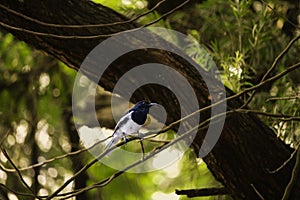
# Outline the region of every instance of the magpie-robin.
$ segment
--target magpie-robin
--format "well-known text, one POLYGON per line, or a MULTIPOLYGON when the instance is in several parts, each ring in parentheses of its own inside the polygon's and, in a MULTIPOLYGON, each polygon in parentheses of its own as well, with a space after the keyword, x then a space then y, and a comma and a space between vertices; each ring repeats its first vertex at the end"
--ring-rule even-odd
POLYGON ((115 128, 112 137, 111 141, 109 142, 105 148, 106 151, 108 149, 115 144, 123 137, 123 138, 126 143, 126 136, 134 133, 138 133, 139 129, 143 126, 146 121, 148 112, 149 112, 149 108, 154 105, 158 105, 155 103, 149 103, 145 101, 141 101, 137 103, 136 103, 133 108, 132 108, 120 119, 115 128))

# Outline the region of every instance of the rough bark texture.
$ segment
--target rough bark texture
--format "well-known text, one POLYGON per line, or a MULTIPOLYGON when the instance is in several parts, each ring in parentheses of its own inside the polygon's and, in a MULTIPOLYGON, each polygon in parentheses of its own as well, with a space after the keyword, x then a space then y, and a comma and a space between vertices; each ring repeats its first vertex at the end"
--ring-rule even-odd
MULTIPOLYGON (((226 118, 226 123, 221 136, 213 151, 204 158, 209 168, 217 179, 222 182, 234 199, 261 199, 260 195, 266 199, 280 199, 291 176, 291 172, 295 161, 294 159, 281 170, 273 175, 267 171, 275 169, 291 156, 291 149, 286 145, 277 139, 272 131, 255 115, 235 113, 226 118)), ((135 23, 124 23, 111 26, 71 28, 51 26, 29 20, 8 10, 9 8, 17 12, 46 23, 75 25, 86 24, 103 24, 123 21, 127 18, 107 8, 85 0, 49 0, 45 1, 35 0, 27 1, 1 0, 0 7, 0 27, 11 33, 19 39, 24 41, 36 48, 54 56, 76 70, 78 70, 81 63, 87 54, 106 37, 80 38, 66 38, 58 36, 74 36, 78 35, 85 36, 109 34, 135 28, 135 23), (46 35, 40 33, 56 34, 56 36, 46 35), (24 28, 31 31, 24 31, 24 28)), ((199 104, 203 107, 210 104, 209 95, 205 84, 201 77, 187 61, 171 53, 157 50, 141 49, 117 60, 111 66, 102 77, 99 84, 111 92, 119 77, 133 67, 145 63, 160 63, 171 66, 188 79, 196 92, 199 104)), ((156 86, 145 86, 133 95, 132 100, 150 99, 163 105, 168 112, 168 123, 180 118, 177 102, 167 89, 156 86)), ((135 46, 152 39, 145 36, 132 41, 121 41, 119 45, 124 46, 130 45, 135 46)), ((197 153, 202 143, 205 131, 198 131, 193 147, 197 153)), ((300 199, 300 183, 299 178, 292 192, 291 199, 300 199)), ((238 99, 227 102, 229 108, 239 107, 241 103, 238 99)), ((201 114, 201 120, 209 117, 209 111, 201 114)), ((171 45, 161 39, 157 40, 151 41, 171 45)), ((121 95, 127 91, 119 91, 121 95)), ((229 90, 227 95, 232 94, 229 90)), ((89 78, 93 79, 91 73, 89 78)))

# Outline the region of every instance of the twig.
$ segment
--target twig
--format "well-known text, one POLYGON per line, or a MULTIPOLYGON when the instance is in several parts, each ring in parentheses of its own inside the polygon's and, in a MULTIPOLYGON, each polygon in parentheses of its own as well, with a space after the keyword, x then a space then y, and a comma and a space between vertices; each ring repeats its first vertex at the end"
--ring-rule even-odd
MULTIPOLYGON (((181 135, 170 142, 162 146, 158 149, 156 149, 150 153, 142 159, 137 161, 118 172, 100 182, 95 184, 92 186, 86 187, 76 192, 76 196, 77 195, 91 189, 104 186, 111 182, 114 179, 128 170, 149 159, 165 149, 186 138, 190 136, 190 134, 197 130, 202 126, 207 123, 208 120, 216 119, 228 113, 232 113, 234 111, 226 111, 228 112, 218 114, 190 129, 181 135)), ((50 199, 56 196, 61 196, 71 194, 69 193, 59 195, 57 194, 61 191, 72 181, 81 173, 86 170, 103 157, 116 148, 120 146, 126 144, 123 142, 121 143, 116 144, 118 145, 113 146, 109 149, 101 154, 95 159, 86 165, 82 168, 73 176, 68 180, 51 195, 46 199, 50 199)), ((71 198, 69 197, 75 196, 75 193, 71 192, 72 194, 65 198, 63 199, 71 198)), ((136 140, 138 138, 128 138, 127 143, 132 140, 136 140)))
POLYGON ((299 99, 300 97, 300 93, 298 94, 293 96, 285 97, 271 97, 266 100, 266 102, 272 101, 283 100, 290 100, 299 99))
POLYGON ((297 152, 297 151, 299 148, 300 143, 299 142, 297 146, 291 154, 289 158, 281 165, 276 169, 274 170, 266 170, 271 174, 276 173, 282 169, 282 168, 286 166, 286 164, 292 160, 294 156, 297 152))
MULTIPOLYGON (((62 199, 68 199, 74 196, 76 196, 82 193, 92 189, 106 186, 108 184, 116 178, 128 170, 132 168, 149 159, 163 150, 169 147, 171 145, 165 145, 165 146, 158 150, 151 153, 146 156, 143 157, 143 159, 139 160, 128 166, 119 171, 107 178, 97 183, 79 190, 67 196, 63 198, 60 199, 64 200, 62 199)), ((50 199, 49 196, 48 198, 50 199)), ((183 139, 182 137, 181 139, 183 139)), ((60 196, 62 196, 61 194, 60 196)))
POLYGON ((265 4, 268 8, 272 10, 273 12, 274 13, 279 17, 284 19, 285 22, 287 22, 294 27, 294 28, 299 30, 300 28, 300 26, 294 23, 285 15, 281 14, 274 9, 274 7, 272 7, 269 3, 264 0, 261 0, 261 2, 265 4))
POLYGON ((277 80, 282 77, 289 73, 290 72, 299 68, 300 66, 300 62, 297 63, 291 66, 286 68, 285 70, 278 74, 263 81, 256 85, 249 88, 247 88, 242 92, 249 92, 259 88, 270 82, 277 80))
POLYGON ((88 39, 105 38, 121 34, 121 33, 125 33, 137 31, 152 25, 156 23, 164 18, 169 15, 173 13, 177 10, 182 7, 190 1, 191 0, 186 0, 178 6, 160 16, 160 17, 148 23, 136 28, 126 30, 108 34, 85 35, 60 35, 52 33, 48 33, 35 31, 28 29, 14 26, 1 22, 0 21, 0 25, 8 29, 14 30, 17 31, 24 32, 35 35, 39 36, 50 37, 60 39, 88 39))
MULTIPOLYGON (((300 35, 299 35, 295 37, 294 37, 283 50, 275 59, 271 66, 268 70, 264 75, 260 81, 260 83, 264 82, 266 79, 275 68, 278 63, 282 58, 288 51, 292 46, 300 37, 300 35)), ((242 108, 247 106, 250 103, 254 96, 256 92, 257 91, 254 91, 247 100, 242 107, 242 108)))
POLYGON ((292 171, 291 179, 290 180, 286 188, 285 189, 284 196, 283 194, 282 200, 286 200, 290 199, 290 194, 296 182, 297 182, 298 176, 300 169, 300 149, 298 148, 297 147, 296 162, 292 171))
POLYGON ((1 183, 0 182, 0 187, 1 187, 10 192, 16 195, 22 196, 33 197, 33 198, 36 196, 30 193, 23 193, 15 191, 12 189, 1 183))
POLYGON ((0 3, 0 8, 1 8, 17 16, 24 18, 24 19, 35 23, 44 26, 50 27, 67 28, 95 28, 112 26, 125 24, 134 22, 142 17, 147 15, 152 12, 156 9, 163 3, 167 0, 161 0, 161 1, 157 3, 154 7, 144 13, 141 14, 131 19, 124 21, 115 22, 103 24, 84 24, 72 25, 58 24, 48 23, 28 16, 16 11, 9 8, 1 4, 0 3))
POLYGON ((49 200, 56 196, 60 191, 61 191, 70 183, 78 176, 84 171, 85 171, 93 165, 99 160, 102 158, 118 146, 120 145, 115 145, 106 151, 102 153, 97 157, 89 163, 87 164, 78 171, 62 185, 54 192, 49 196, 45 199, 49 200))
POLYGON ((155 139, 153 138, 145 138, 147 139, 143 139, 149 142, 158 143, 168 143, 172 140, 155 139))
POLYGON ((225 187, 220 187, 222 188, 207 188, 197 189, 181 190, 177 190, 176 188, 175 193, 178 195, 187 195, 187 197, 199 197, 208 196, 225 195, 229 193, 225 187))
MULTIPOLYGON (((97 145, 103 142, 112 137, 113 136, 110 136, 106 138, 97 142, 91 146, 92 147, 82 149, 72 152, 64 154, 60 156, 55 157, 32 165, 18 169, 20 171, 24 171, 32 169, 38 167, 40 167, 54 161, 65 158, 71 156, 73 156, 79 154, 83 152, 85 152, 93 148, 97 145)), ((0 163, 0 169, 1 169, 6 172, 11 173, 15 173, 16 171, 15 169, 11 168, 12 169, 6 168, 0 163)))
POLYGON ((246 113, 252 113, 260 115, 262 115, 275 118, 280 118, 280 120, 285 121, 300 121, 300 117, 298 116, 294 116, 283 114, 281 114, 269 113, 257 110, 245 109, 234 109, 235 112, 246 113))
POLYGON ((264 200, 264 198, 256 188, 254 185, 255 184, 250 184, 253 189, 255 192, 260 198, 260 199, 264 200))
POLYGON ((18 169, 17 167, 10 158, 6 151, 3 147, 0 147, 3 154, 6 158, 16 171, 21 181, 24 185, 34 196, 36 198, 41 200, 41 198, 35 194, 33 190, 31 188, 26 182, 23 178, 22 174, 21 173, 18 169))
POLYGON ((294 37, 283 50, 275 59, 273 63, 266 73, 264 75, 262 79, 261 78, 261 82, 264 81, 275 68, 278 63, 281 59, 288 51, 293 45, 300 37, 300 35, 299 35, 295 37, 294 37))
MULTIPOLYGON (((165 132, 169 130, 181 122, 199 113, 212 108, 212 107, 222 104, 220 103, 224 103, 229 100, 232 100, 241 96, 245 94, 246 93, 253 91, 261 87, 270 82, 275 81, 279 79, 284 76, 290 72, 299 68, 300 66, 300 62, 297 63, 289 67, 285 70, 278 74, 258 84, 244 90, 234 95, 228 97, 210 105, 200 109, 178 120, 173 122, 159 131, 150 131, 146 134, 144 134, 144 137, 151 135, 151 136, 155 135, 155 136, 163 132, 165 132)), ((241 109, 243 107, 242 105, 241 109)))
POLYGON ((0 140, 0 147, 4 141, 7 137, 8 133, 9 135, 9 130, 7 131, 6 132, 2 137, 1 135, 2 138, 0 140))

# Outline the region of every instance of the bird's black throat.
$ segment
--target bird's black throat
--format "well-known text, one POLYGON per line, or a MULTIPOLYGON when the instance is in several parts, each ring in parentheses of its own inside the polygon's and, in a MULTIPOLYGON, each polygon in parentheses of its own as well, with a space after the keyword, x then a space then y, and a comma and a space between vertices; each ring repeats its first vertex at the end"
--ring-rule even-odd
POLYGON ((132 120, 136 123, 140 125, 143 125, 145 122, 147 118, 147 114, 149 110, 147 109, 141 109, 143 110, 135 111, 133 112, 131 116, 132 120))

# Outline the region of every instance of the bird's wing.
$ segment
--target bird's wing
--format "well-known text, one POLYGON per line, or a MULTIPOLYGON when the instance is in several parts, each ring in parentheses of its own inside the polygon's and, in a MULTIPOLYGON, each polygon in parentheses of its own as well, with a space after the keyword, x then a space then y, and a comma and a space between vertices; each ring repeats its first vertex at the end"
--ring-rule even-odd
MULTIPOLYGON (((122 133, 118 134, 116 133, 121 131, 118 130, 115 132, 114 133, 111 140, 110 141, 106 146, 104 150, 105 151, 110 148, 118 142, 122 137, 122 133)), ((110 153, 106 154, 109 155, 110 155, 110 153)))
POLYGON ((114 132, 112 136, 112 139, 110 141, 106 146, 104 150, 106 151, 108 149, 117 143, 123 136, 123 134, 120 128, 121 127, 125 124, 127 123, 130 118, 131 114, 131 111, 130 113, 126 113, 118 122, 114 130, 114 132))
POLYGON ((129 112, 128 112, 122 117, 121 118, 118 122, 115 127, 113 135, 114 134, 115 134, 116 131, 125 124, 127 123, 131 116, 132 112, 133 111, 129 112))

